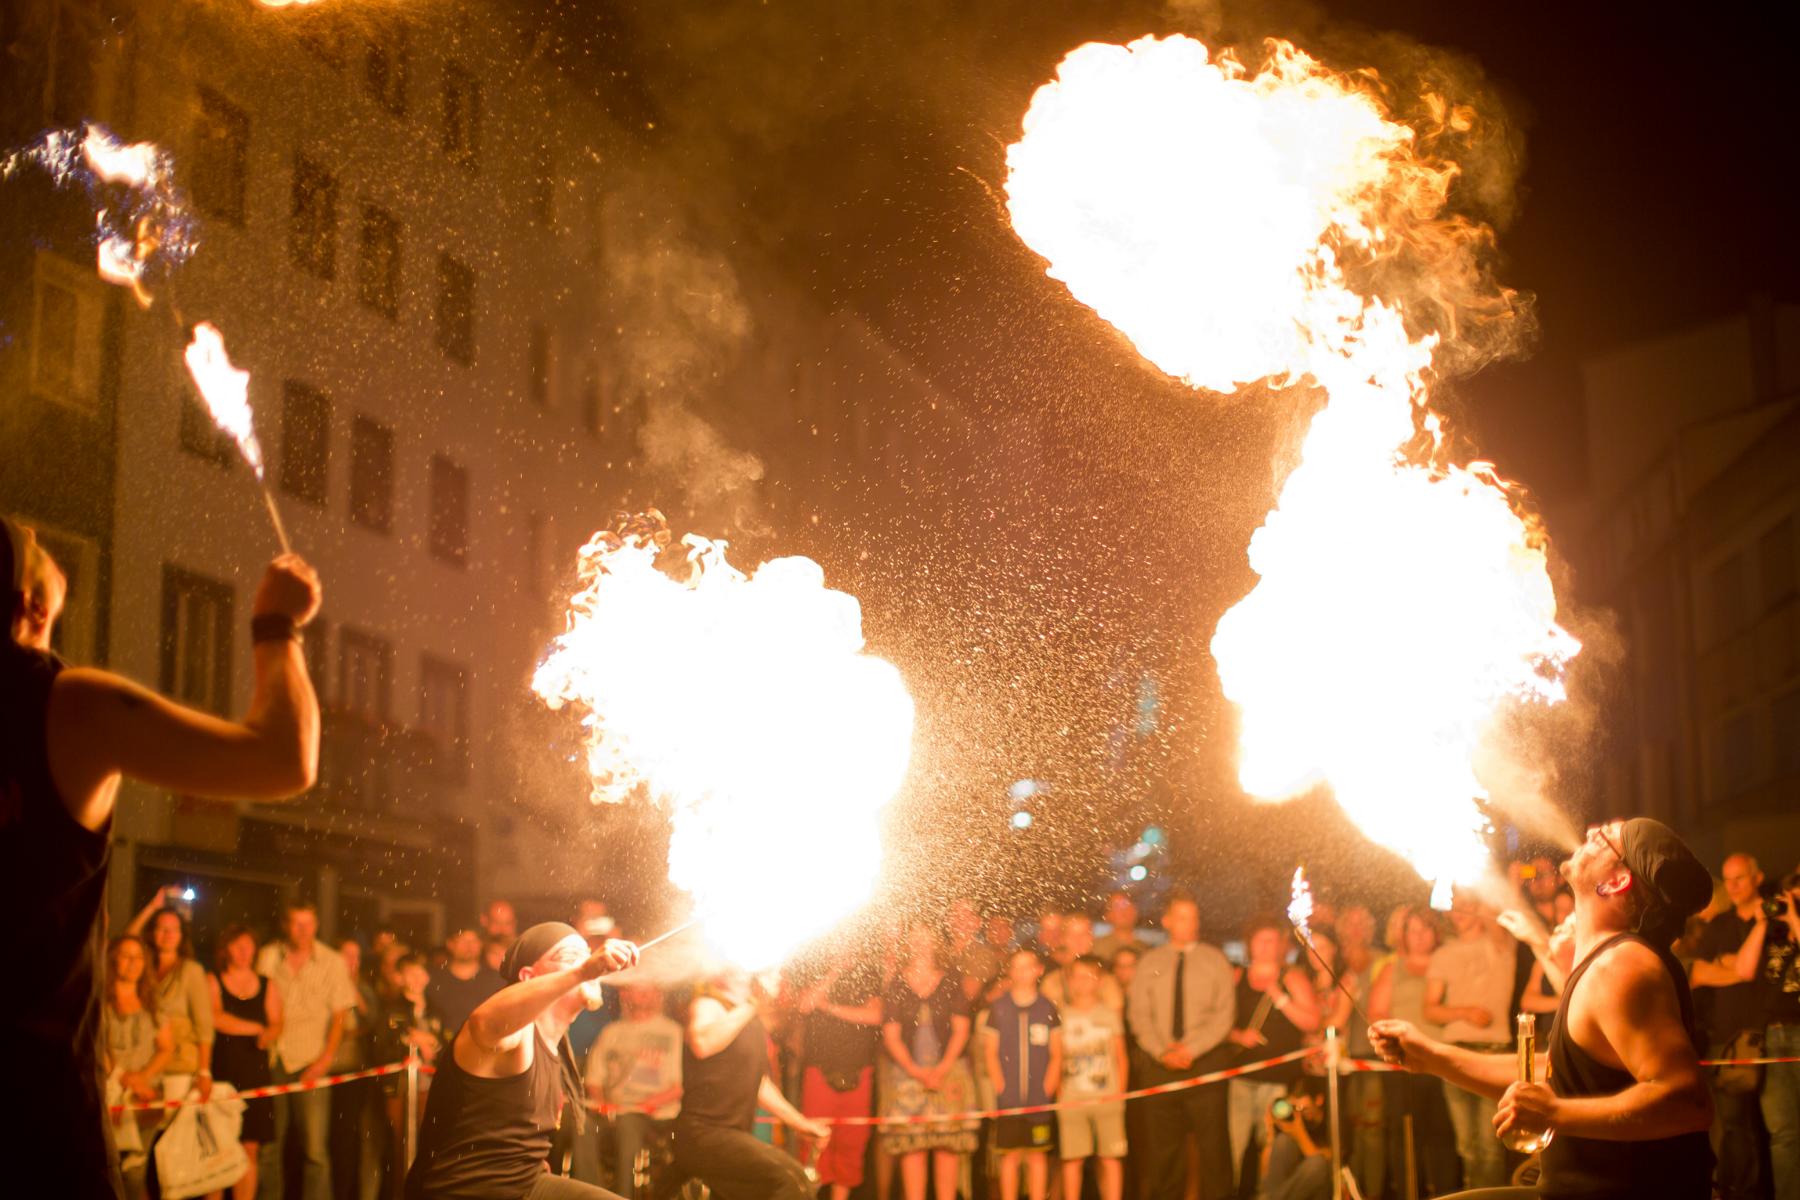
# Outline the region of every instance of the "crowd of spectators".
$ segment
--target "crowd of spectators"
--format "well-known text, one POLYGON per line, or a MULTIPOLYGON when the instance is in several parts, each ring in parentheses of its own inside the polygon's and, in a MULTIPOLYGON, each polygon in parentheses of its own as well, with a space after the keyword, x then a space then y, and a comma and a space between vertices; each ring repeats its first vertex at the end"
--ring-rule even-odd
MULTIPOLYGON (((1367 906, 1318 903, 1306 946, 1273 914, 1225 930, 1210 928, 1195 897, 1173 892, 1152 926, 1124 891, 1108 896, 1102 913, 1047 911, 1016 917, 956 899, 942 914, 875 924, 759 983, 773 1076, 808 1118, 909 1117, 903 1125, 839 1124, 825 1144, 758 1126, 802 1161, 831 1200, 872 1192, 877 1200, 1220 1200, 1227 1195, 1316 1200, 1330 1195, 1330 1140, 1322 1055, 1129 1104, 1107 1097, 1317 1046, 1333 1028, 1352 1057, 1370 1057, 1365 1019, 1404 1018, 1442 1040, 1483 1049, 1510 1048, 1518 1013, 1553 1014, 1570 963, 1569 896, 1549 858, 1513 863, 1517 899, 1500 910, 1462 891, 1446 914, 1416 903, 1393 907, 1380 924, 1367 906), (1080 1106, 984 1120, 959 1115, 1061 1102, 1080 1106)), ((417 1058, 429 1067, 477 1005, 503 985, 494 963, 518 931, 512 905, 498 900, 435 946, 408 947, 390 931, 324 945, 310 905, 289 905, 278 938, 259 946, 252 930, 234 924, 213 938, 214 970, 199 965, 175 888, 157 893, 107 952, 102 1044, 117 1096, 150 1099, 209 1093, 216 1078, 243 1090, 417 1058)), ((596 1120, 563 1122, 551 1168, 638 1200, 667 1163, 668 1134, 681 1109, 683 1021, 693 986, 627 983, 570 1028, 596 1120)), ((1698 1011, 1713 1057, 1800 1054, 1800 873, 1771 889, 1752 857, 1727 858, 1718 901, 1675 947, 1690 964, 1698 1011)), ((1343 1157, 1370 1200, 1502 1184, 1522 1162, 1492 1135, 1493 1102, 1423 1075, 1358 1072, 1341 1077, 1339 1116, 1343 1157)), ((241 1129, 252 1167, 232 1195, 370 1200, 399 1195, 407 1121, 403 1074, 250 1102, 241 1129)), ((1800 1196, 1800 1071, 1784 1066, 1715 1069, 1719 1195, 1787 1200, 1800 1196)), ((148 1110, 115 1118, 126 1166, 138 1165, 164 1114, 148 1110)), ((592 943, 625 936, 599 901, 582 902, 574 917, 592 943)))

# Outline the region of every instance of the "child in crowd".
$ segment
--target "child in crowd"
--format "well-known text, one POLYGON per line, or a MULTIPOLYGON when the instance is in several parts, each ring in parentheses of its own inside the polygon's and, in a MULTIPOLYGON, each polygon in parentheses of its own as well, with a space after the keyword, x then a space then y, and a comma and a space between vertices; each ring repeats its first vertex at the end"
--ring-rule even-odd
MULTIPOLYGON (((1127 1054, 1122 1015, 1100 999, 1103 967, 1097 958, 1082 956, 1063 968, 1067 998, 1060 1010, 1063 1069, 1060 1097, 1067 1102, 1117 1095, 1125 1089, 1127 1054)), ((1097 1175, 1101 1200, 1121 1200, 1127 1143, 1124 1100, 1060 1110, 1056 1115, 1063 1177, 1063 1200, 1080 1200, 1085 1159, 1098 1156, 1097 1175)))
MULTIPOLYGON (((995 1081, 997 1107, 1004 1109, 1048 1104, 1056 1093, 1063 1071, 1060 1019, 1054 1005, 1037 990, 1045 967, 1035 951, 1022 948, 1011 953, 1008 963, 1009 990, 990 1005, 985 1053, 990 1077, 995 1081)), ((1021 1159, 1026 1169, 1028 1200, 1044 1200, 1047 1190, 1049 1162, 1056 1126, 1053 1114, 1041 1113, 995 1118, 994 1145, 1000 1156, 1000 1200, 1018 1200, 1021 1159)))
POLYGON ((639 1194, 637 1163, 640 1151, 650 1144, 653 1132, 667 1129, 679 1112, 682 1089, 682 1025, 664 1014, 662 991, 651 984, 633 984, 620 990, 622 1017, 604 1026, 587 1059, 586 1087, 591 1100, 608 1106, 614 1136, 616 1172, 612 1190, 628 1200, 639 1194))

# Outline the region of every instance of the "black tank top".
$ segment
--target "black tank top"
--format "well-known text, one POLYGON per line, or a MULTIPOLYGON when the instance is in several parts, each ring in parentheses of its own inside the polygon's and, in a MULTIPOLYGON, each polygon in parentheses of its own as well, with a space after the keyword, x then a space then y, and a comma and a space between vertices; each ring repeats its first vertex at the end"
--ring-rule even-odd
MULTIPOLYGON (((1240 1057, 1247 1060, 1272 1058, 1302 1048, 1304 1041, 1303 1034, 1286 1016, 1271 1004, 1267 1006, 1259 1030, 1267 1040, 1267 1044, 1244 1050, 1240 1057)), ((1249 970, 1246 966, 1236 986, 1234 1027, 1248 1030, 1264 1000, 1266 994, 1257 990, 1249 984, 1249 970)), ((1273 1083, 1290 1083, 1299 1078, 1303 1071, 1302 1063, 1298 1061, 1256 1073, 1252 1078, 1258 1081, 1273 1083)))
POLYGON ((519 1075, 497 1080, 470 1075, 456 1063, 453 1043, 440 1056, 419 1129, 417 1157, 406 1179, 405 1196, 410 1200, 522 1200, 544 1173, 563 1095, 563 1069, 557 1052, 533 1029, 534 1051, 531 1067, 519 1075))
MULTIPOLYGON (((1611 1141, 1581 1138, 1559 1132, 1543 1153, 1540 1195, 1557 1200, 1639 1200, 1653 1196, 1661 1200, 1707 1200, 1711 1195, 1712 1154, 1706 1131, 1642 1141, 1611 1141)), ((1564 987, 1548 1041, 1549 1084, 1558 1097, 1613 1096, 1636 1082, 1628 1072, 1599 1063, 1565 1034, 1571 1000, 1587 969, 1607 950, 1622 941, 1637 941, 1655 951, 1674 981, 1686 1034, 1698 1047, 1691 995, 1684 973, 1667 952, 1635 933, 1620 933, 1604 941, 1575 968, 1564 987)))
POLYGON ((99 1008, 95 967, 104 937, 104 900, 110 852, 110 828, 90 832, 74 820, 54 788, 47 759, 46 730, 51 689, 64 664, 54 655, 18 646, 9 637, 0 639, 0 909, 16 917, 0 923, 0 961, 8 964, 7 984, 0 991, 0 1039, 8 1048, 8 1077, 37 1081, 30 1103, 17 1105, 7 1123, 8 1138, 32 1151, 18 1160, 27 1177, 7 1181, 19 1193, 83 1197, 116 1195, 108 1124, 104 1115, 98 1051, 99 1008), (41 1168, 51 1172, 42 1189, 33 1173, 41 1168))
POLYGON ((732 1042, 711 1057, 697 1058, 685 1038, 683 1048, 683 1095, 678 1127, 682 1126, 729 1129, 751 1132, 754 1128, 760 1084, 768 1069, 768 1038, 759 1016, 753 1016, 732 1042))

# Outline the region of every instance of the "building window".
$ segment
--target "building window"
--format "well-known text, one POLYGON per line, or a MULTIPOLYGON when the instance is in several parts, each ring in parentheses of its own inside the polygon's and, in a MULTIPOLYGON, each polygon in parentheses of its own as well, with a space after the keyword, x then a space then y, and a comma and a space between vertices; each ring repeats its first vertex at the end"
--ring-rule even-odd
POLYGON ((335 275, 335 245, 338 185, 335 176, 319 164, 303 155, 296 155, 293 180, 289 247, 291 260, 298 268, 329 281, 335 275))
POLYGON ((198 90, 198 106, 194 127, 190 187, 196 207, 205 215, 220 218, 241 227, 246 220, 247 158, 249 119, 245 112, 212 90, 203 87, 198 90))
POLYGON ((469 484, 467 470, 444 456, 434 454, 430 469, 430 511, 429 548, 434 557, 460 567, 466 564, 468 541, 469 484))
POLYGON ((459 64, 446 64, 443 85, 442 150, 450 160, 472 171, 478 169, 482 112, 480 82, 473 74, 459 64))
POLYGON ((30 366, 32 391, 40 396, 90 412, 97 411, 102 301, 97 291, 91 266, 83 269, 52 253, 41 251, 35 256, 30 366))
POLYGON ((401 249, 399 220, 386 210, 371 204, 363 204, 359 243, 358 290, 360 302, 392 320, 397 319, 400 291, 401 249))
POLYGON ((475 350, 474 273, 470 267, 446 253, 440 254, 438 266, 437 341, 440 348, 450 358, 465 365, 472 364, 475 350))
POLYGON ((1734 798, 1749 790, 1756 780, 1756 745, 1754 721, 1751 712, 1744 711, 1725 718, 1718 727, 1715 765, 1715 780, 1718 797, 1727 800, 1734 798))
POLYGON ((371 95, 380 106, 392 115, 405 116, 407 106, 407 96, 410 73, 410 32, 407 23, 397 17, 387 15, 376 19, 371 33, 366 62, 366 81, 371 95))
POLYGON ((373 725, 386 725, 390 711, 393 647, 389 641, 373 633, 345 626, 339 632, 338 710, 373 725))
POLYGON ((544 408, 550 401, 551 352, 549 331, 542 322, 533 322, 530 328, 527 369, 528 396, 534 404, 544 408))
POLYGON ((231 585, 195 574, 167 563, 163 570, 160 688, 167 695, 183 703, 216 714, 227 714, 231 708, 233 593, 231 585))
POLYGON ((595 438, 603 435, 605 418, 603 409, 604 399, 598 367, 590 361, 583 366, 581 389, 581 409, 583 425, 595 438))
POLYGON ((1796 523, 1793 515, 1789 515, 1763 534, 1758 543, 1759 572, 1762 589, 1762 604, 1765 612, 1778 606, 1792 596, 1796 589, 1795 549, 1796 543, 1796 523))
POLYGON ((281 487, 285 493, 322 508, 328 495, 327 469, 329 446, 330 402, 322 392, 299 381, 287 380, 283 388, 281 487))
POLYGON ((533 220, 540 227, 548 228, 554 223, 556 182, 553 152, 547 144, 541 144, 535 153, 531 183, 530 207, 533 220))
POLYGON ((468 672, 460 666, 428 654, 421 657, 419 693, 419 728, 434 741, 440 765, 447 768, 446 773, 458 778, 465 777, 469 772, 468 672))
POLYGON ((218 427, 194 386, 184 378, 180 384, 183 398, 180 417, 179 434, 180 444, 184 450, 219 467, 230 468, 240 455, 233 437, 218 427))
POLYGON ((1708 579, 1708 597, 1711 615, 1711 644, 1716 644, 1730 637, 1743 628, 1748 614, 1748 591, 1745 575, 1745 562, 1742 553, 1734 553, 1714 567, 1708 579))
POLYGON ((394 483, 393 475, 394 435, 390 428, 368 417, 358 415, 353 422, 350 509, 352 519, 366 528, 385 533, 391 531, 394 483))

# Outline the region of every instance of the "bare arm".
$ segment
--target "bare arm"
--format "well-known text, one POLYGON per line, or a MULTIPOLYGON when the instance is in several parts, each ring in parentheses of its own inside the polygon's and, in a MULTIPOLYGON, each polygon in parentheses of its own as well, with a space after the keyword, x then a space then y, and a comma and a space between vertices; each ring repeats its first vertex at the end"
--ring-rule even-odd
POLYGON ((1546 977, 1545 960, 1534 961, 1520 1004, 1524 1011, 1535 1013, 1553 1013, 1559 1008, 1559 1000, 1557 996, 1545 996, 1542 991, 1542 985, 1546 977))
POLYGON ((988 1080, 992 1081, 997 1089, 1003 1085, 1004 1078, 998 1052, 999 1038, 997 1032, 989 1027, 980 1041, 984 1067, 988 1080))
POLYGON ((1062 1076, 1063 1052, 1062 1032, 1060 1028, 1051 1028, 1049 1036, 1049 1052, 1046 1070, 1045 1090, 1048 1097, 1054 1098, 1058 1091, 1062 1076))
POLYGON ((1391 1064, 1416 1072, 1438 1076, 1466 1090, 1497 1100, 1517 1078, 1517 1059, 1513 1054, 1484 1054, 1453 1046, 1425 1036, 1411 1022, 1387 1019, 1371 1023, 1370 1035, 1377 1052, 1391 1064))
POLYGON ((759 1086, 758 1099, 761 1106, 787 1125, 813 1137, 828 1137, 830 1127, 824 1123, 805 1117, 788 1100, 772 1078, 765 1073, 759 1086))
POLYGON ((237 1036, 254 1036, 262 1033, 266 1029, 264 1025, 235 1016, 223 1008, 223 990, 217 976, 207 976, 213 1007, 213 1022, 217 1032, 237 1036))
MULTIPOLYGON (((310 788, 317 774, 319 709, 299 642, 286 638, 254 645, 255 683, 250 709, 241 721, 229 721, 175 703, 110 672, 76 667, 59 673, 51 693, 46 738, 52 778, 71 814, 86 828, 99 829, 111 816, 120 775, 189 795, 267 800, 287 798, 310 788)), ((294 556, 284 556, 269 567, 256 601, 257 614, 286 614, 302 625, 318 608, 318 586, 311 569, 294 556)))
POLYGON ((718 1000, 711 997, 701 997, 694 1001, 691 1010, 687 1037, 688 1045, 698 1059, 710 1058, 730 1045, 756 1015, 758 1010, 755 1002, 748 1000, 728 1009, 718 1000))
POLYGON ((1296 968, 1288 971, 1283 981, 1288 999, 1283 1009, 1285 1017, 1303 1032, 1311 1032, 1320 1028, 1322 1015, 1319 1000, 1311 981, 1304 972, 1296 968))
POLYGON ((883 1006, 880 996, 872 996, 863 1004, 854 1006, 840 1005, 827 1002, 819 1006, 818 1011, 850 1023, 863 1026, 880 1026, 883 1022, 883 1006))
POLYGON ((940 1061, 940 1066, 947 1068, 961 1057, 968 1043, 972 1026, 971 1018, 958 1015, 951 1018, 951 1036, 945 1052, 940 1061))
POLYGON ((271 1044, 279 1037, 285 1022, 285 1010, 280 990, 273 980, 269 980, 265 990, 265 1012, 269 1019, 266 1031, 258 1043, 263 1046, 271 1044))
POLYGON ((141 908, 128 925, 125 932, 134 936, 143 937, 145 928, 152 917, 166 905, 170 892, 176 890, 171 886, 157 889, 146 904, 141 908))
POLYGON ((917 1078, 921 1074, 921 1070, 911 1056, 908 1048, 900 1036, 899 1022, 889 1021, 883 1025, 882 1036, 883 1046, 894 1061, 907 1075, 917 1078))

